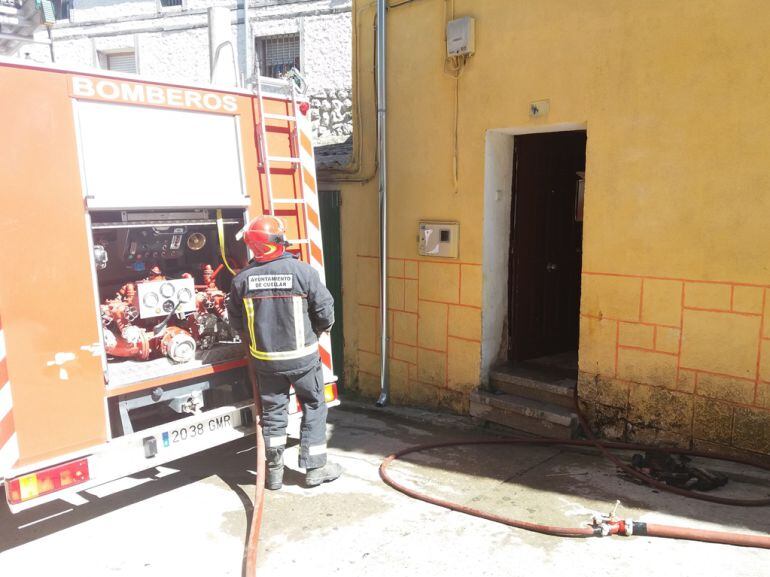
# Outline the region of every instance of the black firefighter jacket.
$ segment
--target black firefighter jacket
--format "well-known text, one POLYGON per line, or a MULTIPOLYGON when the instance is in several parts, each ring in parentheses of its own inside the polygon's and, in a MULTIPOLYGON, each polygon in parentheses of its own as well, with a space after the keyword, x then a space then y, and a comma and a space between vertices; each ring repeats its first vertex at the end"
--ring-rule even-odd
POLYGON ((318 335, 330 329, 334 321, 333 297, 321 281, 318 273, 309 265, 300 261, 293 254, 287 253, 274 260, 264 263, 253 261, 234 278, 228 300, 227 308, 231 325, 248 342, 255 370, 265 373, 289 373, 311 369, 318 361, 318 335))

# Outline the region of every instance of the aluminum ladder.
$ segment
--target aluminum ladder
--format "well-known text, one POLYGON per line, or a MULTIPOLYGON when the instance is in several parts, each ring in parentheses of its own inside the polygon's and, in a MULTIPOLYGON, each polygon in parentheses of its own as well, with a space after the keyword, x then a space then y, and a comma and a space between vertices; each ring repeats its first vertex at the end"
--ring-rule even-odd
MULTIPOLYGON (((276 206, 284 205, 295 206, 297 210, 302 212, 303 228, 306 234, 309 229, 308 214, 302 205, 306 205, 307 201, 304 195, 300 198, 275 198, 273 191, 271 168, 271 163, 290 163, 294 172, 301 170, 301 159, 299 155, 299 134, 300 112, 297 100, 297 92, 293 81, 289 80, 291 96, 291 109, 294 114, 279 114, 265 112, 265 108, 261 77, 258 77, 256 84, 256 93, 258 102, 259 116, 260 153, 265 174, 268 202, 267 213, 275 216, 276 206), (289 144, 290 156, 272 156, 269 151, 267 121, 274 120, 289 122, 289 144)), ((292 245, 308 245, 309 238, 288 239, 292 245)), ((299 178, 303 178, 300 173, 299 178)))

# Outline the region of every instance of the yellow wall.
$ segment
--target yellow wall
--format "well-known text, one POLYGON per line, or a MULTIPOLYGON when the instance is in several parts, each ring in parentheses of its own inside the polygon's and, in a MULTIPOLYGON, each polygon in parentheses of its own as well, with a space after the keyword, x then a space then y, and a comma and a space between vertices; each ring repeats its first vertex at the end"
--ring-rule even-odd
MULTIPOLYGON (((487 130, 514 129, 520 133, 562 123, 584 124, 588 132, 580 360, 580 393, 603 432, 645 441, 729 445, 752 451, 770 453, 770 307, 766 293, 770 285, 770 113, 766 102, 770 89, 770 25, 764 0, 667 1, 455 0, 455 15, 476 18, 476 51, 458 81, 459 182, 455 193, 452 175, 452 138, 456 81, 444 73, 445 0, 418 0, 389 10, 388 67, 389 153, 392 356, 392 387, 394 399, 467 411, 469 391, 480 383, 485 136, 487 130), (461 224, 459 261, 419 259, 415 248, 418 220, 458 220, 461 224), (530 101, 550 99, 550 114, 534 121, 528 114, 530 101)), ((378 384, 377 328, 377 181, 342 183, 347 377, 364 392, 373 395, 378 384)), ((358 171, 343 178, 371 177, 375 142, 372 38, 373 2, 355 0, 358 171)), ((505 252, 509 238, 492 239, 505 252)))

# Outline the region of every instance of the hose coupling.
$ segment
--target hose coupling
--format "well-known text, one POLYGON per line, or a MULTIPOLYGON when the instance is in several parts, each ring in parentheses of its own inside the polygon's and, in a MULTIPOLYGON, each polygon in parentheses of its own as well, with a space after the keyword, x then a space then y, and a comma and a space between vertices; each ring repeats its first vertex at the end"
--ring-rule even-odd
POLYGON ((608 523, 602 523, 598 525, 599 532, 600 530, 600 535, 601 537, 605 537, 611 535, 612 531, 612 527, 613 526, 608 523))
POLYGON ((629 535, 633 534, 633 521, 629 520, 623 520, 617 519, 616 514, 618 508, 622 503, 617 499, 609 514, 605 515, 601 514, 594 514, 592 520, 592 526, 597 532, 598 536, 608 536, 614 534, 629 535))
POLYGON ((622 526, 620 527, 624 530, 621 533, 619 530, 619 534, 626 536, 632 536, 634 533, 634 523, 633 519, 626 519, 622 521, 622 526))

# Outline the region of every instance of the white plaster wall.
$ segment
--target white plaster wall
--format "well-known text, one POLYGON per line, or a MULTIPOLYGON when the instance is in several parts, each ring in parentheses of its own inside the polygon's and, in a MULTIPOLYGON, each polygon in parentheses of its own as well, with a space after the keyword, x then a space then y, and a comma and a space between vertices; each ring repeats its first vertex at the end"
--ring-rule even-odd
POLYGON ((93 41, 87 37, 61 43, 54 42, 54 53, 57 64, 81 67, 86 67, 94 65, 93 41))
POLYGON ((351 74, 352 44, 351 13, 304 18, 302 22, 302 62, 303 74, 308 84, 311 101, 311 121, 317 141, 322 144, 342 141, 352 134, 352 101, 351 94, 352 79, 351 74))
POLYGON ((153 13, 147 16, 132 16, 125 19, 117 19, 97 20, 85 22, 63 22, 55 26, 51 31, 55 42, 63 42, 68 40, 85 36, 90 37, 98 37, 122 33, 142 33, 200 27, 207 27, 207 16, 205 11, 195 12, 182 11, 170 12, 165 11, 161 13, 153 13))
POLYGON ((158 0, 75 0, 70 15, 70 21, 75 22, 90 22, 104 20, 116 20, 125 17, 143 15, 155 15, 158 11, 158 0))
POLYGON ((293 15, 299 17, 305 17, 331 10, 340 9, 350 11, 351 7, 351 0, 250 0, 250 6, 255 14, 259 14, 261 18, 266 19, 289 15, 293 15))
POLYGON ((49 46, 41 44, 27 44, 20 47, 16 55, 19 58, 23 60, 27 60, 40 63, 46 63, 50 62, 50 50, 49 46))
POLYGON ((491 367, 498 361, 505 340, 506 322, 508 315, 508 249, 510 238, 510 221, 512 192, 514 136, 497 131, 488 131, 486 137, 485 156, 484 209, 482 279, 483 306, 482 311, 482 337, 481 382, 486 385, 491 367))
POLYGON ((292 17, 278 19, 262 20, 258 18, 250 18, 252 33, 255 38, 261 37, 300 33, 300 19, 292 17))
MULTIPOLYGON (((235 8, 238 3, 231 0, 184 0, 182 8, 185 10, 205 10, 210 7, 217 6, 228 6, 235 8)), ((168 8, 169 12, 174 8, 168 8)))
MULTIPOLYGON (((155 79, 206 84, 210 80, 208 45, 207 8, 214 5, 226 6, 232 9, 233 35, 239 54, 239 67, 243 66, 243 26, 237 22, 242 16, 237 0, 186 0, 182 7, 160 9, 159 0, 75 0, 71 22, 61 22, 53 28, 55 58, 58 64, 80 67, 96 66, 95 51, 136 49, 140 75, 155 79)), ((323 144, 345 140, 352 132, 351 66, 352 62, 352 36, 351 0, 251 0, 249 14, 251 40, 249 44, 252 50, 255 38, 292 33, 300 33, 302 72, 308 83, 308 93, 312 106, 311 114, 317 142, 323 144)), ((44 62, 50 60, 48 48, 35 47, 27 51, 33 59, 44 62)), ((240 73, 249 78, 251 71, 240 69, 240 73)))
POLYGON ((74 0, 71 18, 72 23, 85 23, 103 21, 114 21, 134 17, 144 16, 154 17, 160 15, 172 16, 179 13, 193 11, 203 11, 213 6, 236 6, 236 0, 183 0, 182 6, 161 7, 160 0, 74 0))
POLYGON ((141 35, 139 40, 140 62, 140 74, 156 78, 164 78, 172 81, 202 83, 206 83, 210 80, 208 37, 208 28, 198 28, 194 29, 146 34, 141 35))
POLYGON ((303 46, 302 61, 303 73, 310 87, 311 92, 317 89, 342 88, 349 88, 352 84, 351 68, 352 48, 351 44, 352 40, 351 13, 304 18, 302 22, 302 42, 303 46))

